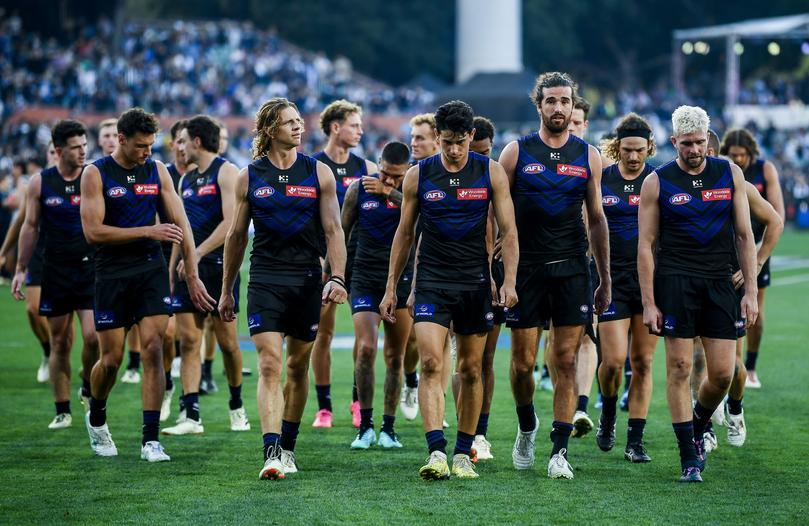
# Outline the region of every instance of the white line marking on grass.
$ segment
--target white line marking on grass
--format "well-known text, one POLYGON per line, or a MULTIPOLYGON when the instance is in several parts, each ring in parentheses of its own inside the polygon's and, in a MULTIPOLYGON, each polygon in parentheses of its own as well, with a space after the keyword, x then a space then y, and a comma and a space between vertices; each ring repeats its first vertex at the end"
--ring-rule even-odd
POLYGON ((771 285, 772 286, 782 286, 795 284, 809 281, 809 274, 801 274, 797 275, 791 276, 775 279, 771 285))

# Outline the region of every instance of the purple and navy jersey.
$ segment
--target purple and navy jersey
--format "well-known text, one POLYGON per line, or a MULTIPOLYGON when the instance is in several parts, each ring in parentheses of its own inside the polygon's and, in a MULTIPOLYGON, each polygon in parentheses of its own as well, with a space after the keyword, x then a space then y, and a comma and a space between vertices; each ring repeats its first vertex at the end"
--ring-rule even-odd
POLYGON ((336 180, 336 189, 338 201, 341 208, 343 204, 346 192, 349 186, 364 175, 368 175, 366 161, 362 158, 350 152, 346 163, 340 164, 336 163, 329 158, 324 150, 313 155, 315 159, 324 163, 332 170, 336 180))
POLYGON ((519 240, 521 264, 546 263, 585 255, 588 244, 582 214, 582 206, 585 198, 590 171, 588 143, 571 134, 565 145, 560 148, 552 148, 543 142, 537 131, 518 140, 519 152, 511 193, 514 204, 516 222, 519 240))
POLYGON ((458 290, 475 290, 489 286, 489 263, 485 237, 489 206, 492 196, 488 157, 469 151, 469 158, 464 168, 457 172, 449 172, 443 166, 440 153, 419 162, 418 198, 422 231, 420 251, 418 255, 417 288, 425 287, 458 290))
POLYGON ((610 261, 611 269, 625 271, 637 272, 638 222, 638 213, 641 188, 644 180, 655 168, 646 163, 639 176, 631 180, 624 178, 620 171, 618 163, 605 168, 602 172, 601 184, 603 209, 608 222, 610 247, 610 261))
POLYGON ((248 167, 248 185, 247 196, 255 229, 255 235, 251 257, 250 279, 269 283, 287 285, 305 285, 313 277, 320 277, 320 236, 322 231, 319 207, 321 191, 317 174, 317 159, 298 153, 296 160, 290 168, 282 170, 274 166, 266 156, 252 162, 248 167))
MULTIPOLYGON (((222 197, 219 182, 219 170, 226 161, 220 157, 216 157, 205 172, 201 173, 196 169, 187 173, 181 181, 180 194, 194 237, 194 243, 197 247, 208 238, 224 219, 222 207, 222 197)), ((201 261, 210 262, 221 265, 223 261, 223 244, 202 257, 201 261)))
POLYGON ((166 165, 166 167, 172 180, 172 186, 174 189, 178 188, 179 181, 181 180, 182 176, 175 164, 171 162, 171 164, 166 165))
POLYGON ((65 180, 55 166, 41 171, 40 211, 41 217, 39 235, 43 240, 43 257, 50 263, 61 263, 70 264, 92 259, 94 248, 88 244, 83 233, 80 212, 81 197, 80 193, 81 175, 72 181, 65 180))
MULTIPOLYGON (((757 159, 748 165, 747 169, 743 171, 744 175, 746 181, 751 183, 755 187, 765 200, 767 199, 767 181, 764 175, 764 170, 765 160, 761 159, 757 159)), ((762 240, 766 226, 751 216, 751 223, 755 242, 757 243, 762 240)))
MULTIPOLYGON (((121 166, 110 155, 92 162, 100 172, 105 209, 103 224, 120 228, 132 228, 155 225, 160 201, 161 184, 156 162, 150 158, 144 164, 128 169, 121 166)), ((159 242, 147 238, 127 243, 100 245, 96 253, 96 272, 102 272, 108 276, 126 276, 166 264, 159 242)))
MULTIPOLYGON (((356 211, 358 220, 352 237, 357 240, 357 250, 354 260, 354 267, 352 275, 352 284, 377 288, 383 287, 387 279, 390 255, 393 239, 399 223, 401 211, 398 205, 381 196, 366 192, 362 184, 358 183, 357 207, 356 211)), ((413 256, 412 252, 402 276, 408 279, 412 276, 413 256)))
POLYGON ((735 257, 735 233, 733 221, 733 197, 735 190, 729 161, 707 156, 704 170, 700 174, 691 175, 681 169, 675 159, 655 170, 660 181, 659 200, 660 209, 657 272, 661 275, 683 275, 722 279, 730 277, 732 263, 735 257))

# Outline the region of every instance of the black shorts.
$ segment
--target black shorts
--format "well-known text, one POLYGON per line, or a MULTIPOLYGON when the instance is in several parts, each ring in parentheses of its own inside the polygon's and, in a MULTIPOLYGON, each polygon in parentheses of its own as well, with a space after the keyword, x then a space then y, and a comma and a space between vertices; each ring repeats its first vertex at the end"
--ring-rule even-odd
POLYGON ((42 283, 43 268, 44 264, 43 251, 39 249, 39 245, 37 245, 30 258, 26 278, 26 286, 31 287, 40 287, 42 283))
POLYGON ((506 313, 506 325, 510 328, 526 328, 543 327, 552 321, 554 326, 584 325, 592 323, 592 293, 587 258, 581 257, 548 264, 520 264, 517 275, 517 287, 518 303, 506 313))
MULTIPOLYGON (((380 315, 380 305, 384 296, 385 290, 385 286, 377 287, 373 287, 361 282, 355 283, 350 295, 350 302, 352 315, 361 312, 373 312, 380 315)), ((397 287, 397 299, 396 310, 407 308, 407 300, 411 290, 412 281, 409 276, 403 276, 397 287)))
POLYGON ((762 267, 761 271, 758 275, 757 280, 758 288, 761 289, 765 288, 769 286, 771 281, 770 270, 770 258, 768 258, 762 267))
POLYGON ((613 270, 612 275, 612 300, 607 310, 598 317, 599 323, 619 320, 631 318, 634 315, 643 314, 643 308, 640 288, 636 271, 633 268, 631 271, 613 270))
MULTIPOLYGON (((198 271, 200 279, 204 285, 209 295, 214 299, 218 307, 218 301, 221 295, 222 284, 223 280, 223 269, 222 265, 211 262, 201 261, 198 266, 198 271)), ((174 293, 172 297, 172 311, 175 313, 200 313, 193 304, 189 292, 186 281, 181 281, 175 276, 174 293)), ((233 291, 235 302, 235 313, 239 313, 240 281, 240 275, 237 275, 233 291)), ((215 316, 219 315, 216 306, 211 314, 215 316)))
POLYGON ((494 315, 491 303, 491 292, 489 287, 479 289, 472 291, 462 291, 421 286, 415 291, 414 323, 425 322, 431 322, 449 328, 451 324, 454 332, 460 335, 467 335, 488 332, 493 328, 494 315))
POLYGON ((730 279, 711 279, 699 277, 678 275, 655 276, 655 297, 657 304, 663 315, 663 326, 662 335, 679 338, 693 338, 697 336, 711 338, 736 340, 736 326, 740 310, 737 294, 730 279))
POLYGON ((247 297, 248 303, 248 326, 251 336, 265 332, 278 332, 303 341, 314 341, 318 330, 321 307, 321 300, 323 287, 318 276, 303 285, 282 285, 251 281, 248 285, 247 297))
POLYGON ((89 260, 75 264, 51 264, 45 263, 43 267, 39 311, 40 316, 57 317, 81 310, 94 310, 95 268, 93 260, 89 260))
POLYGON ((736 334, 737 338, 742 338, 746 336, 746 319, 741 316, 741 301, 744 295, 744 288, 743 286, 736 290, 736 300, 737 314, 735 328, 736 326, 736 334))
POLYGON ((346 255, 345 280, 347 293, 351 291, 351 280, 353 272, 354 262, 357 250, 358 242, 358 236, 355 229, 347 240, 346 255))
MULTIPOLYGON (((504 265, 502 260, 493 260, 491 267, 491 276, 495 283, 498 293, 504 282, 504 265)), ((494 325, 502 325, 506 319, 506 315, 504 307, 494 306, 493 311, 494 315, 493 322, 494 325)))
POLYGON ((160 315, 171 315, 171 302, 168 269, 162 265, 139 273, 124 277, 106 278, 96 273, 95 290, 95 326, 97 331, 119 328, 128 328, 137 323, 144 317, 160 315))

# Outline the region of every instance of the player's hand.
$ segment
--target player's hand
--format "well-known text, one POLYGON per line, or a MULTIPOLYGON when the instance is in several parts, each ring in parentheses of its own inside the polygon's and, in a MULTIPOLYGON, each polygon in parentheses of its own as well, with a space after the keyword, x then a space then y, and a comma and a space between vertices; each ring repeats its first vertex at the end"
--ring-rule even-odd
POLYGON ((181 282, 186 280, 186 276, 184 260, 181 259, 177 265, 177 275, 181 282))
POLYGON ((388 196, 392 187, 386 185, 379 179, 374 177, 368 176, 364 176, 361 178, 361 182, 365 191, 372 194, 377 195, 384 196, 388 196))
MULTIPOLYGON (((397 300, 395 292, 387 290, 379 307, 382 318, 391 323, 396 323, 396 318, 395 313, 397 304, 397 300)), ((412 305, 410 302, 410 298, 414 299, 414 295, 412 293, 408 299, 408 308, 412 315, 412 305)))
POLYGON ((411 287, 411 291, 407 298, 406 305, 411 318, 414 318, 415 293, 413 289, 411 287))
POLYGON ((518 297, 516 292, 516 288, 514 284, 510 284, 504 283, 499 292, 499 301, 496 305, 509 309, 515 306, 518 301, 518 297))
POLYGON ((658 335, 662 334, 663 317, 662 313, 656 305, 653 305, 649 307, 644 307, 643 314, 643 324, 649 329, 650 333, 658 335))
POLYGON ((197 309, 204 312, 211 312, 216 306, 215 300, 210 296, 201 280, 197 277, 186 280, 192 302, 197 309))
POLYGON ((0 268, 4 267, 7 260, 7 256, 5 255, 0 255, 0 268))
POLYGON ((170 242, 180 244, 183 239, 183 232, 180 226, 169 223, 162 223, 151 226, 149 230, 148 237, 154 240, 164 242, 170 242))
POLYGON ((236 319, 235 310, 235 299, 233 293, 223 292, 220 297, 218 305, 218 309, 221 319, 226 322, 231 322, 236 319))
POLYGON ((741 270, 737 270, 732 276, 732 281, 733 285, 736 290, 740 289, 744 284, 744 278, 743 274, 741 270))
POLYGON ((25 283, 26 279, 26 273, 21 271, 16 272, 12 281, 11 292, 14 298, 19 301, 25 299, 25 295, 23 291, 22 292, 22 287, 25 283))
POLYGON ((600 315, 607 310, 611 302, 611 285, 602 282, 596 290, 594 298, 594 308, 595 314, 600 315))
POLYGON ((754 325, 759 314, 757 298, 757 291, 754 293, 746 293, 743 297, 740 304, 741 308, 741 316, 746 322, 746 328, 749 328, 754 325))
POLYGON ((347 291, 342 285, 332 280, 326 282, 323 288, 322 297, 322 305, 325 305, 330 302, 337 304, 341 304, 345 302, 347 297, 347 291))
POLYGON ((493 251, 492 256, 494 260, 501 261, 502 259, 502 237, 495 240, 493 247, 493 251))

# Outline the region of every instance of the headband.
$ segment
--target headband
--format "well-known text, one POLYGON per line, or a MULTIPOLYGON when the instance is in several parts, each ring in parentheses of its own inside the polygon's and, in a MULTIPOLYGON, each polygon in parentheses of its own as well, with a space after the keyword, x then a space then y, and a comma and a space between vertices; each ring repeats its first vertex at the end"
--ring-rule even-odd
POLYGON ((623 128, 622 130, 618 130, 617 135, 618 140, 629 137, 639 137, 644 139, 649 140, 651 136, 651 131, 643 129, 631 129, 627 130, 623 128))

